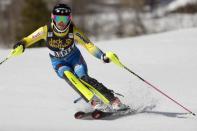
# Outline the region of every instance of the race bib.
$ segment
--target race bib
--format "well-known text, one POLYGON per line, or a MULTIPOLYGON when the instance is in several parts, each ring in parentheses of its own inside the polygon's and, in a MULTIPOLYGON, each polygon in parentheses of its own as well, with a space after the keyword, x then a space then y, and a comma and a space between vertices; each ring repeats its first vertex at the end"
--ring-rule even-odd
MULTIPOLYGON (((71 53, 75 46, 72 46, 66 49, 64 49, 60 51, 50 51, 50 54, 56 57, 61 58, 59 57, 64 57, 71 53)), ((73 45, 74 45, 74 44, 73 43, 73 45)))

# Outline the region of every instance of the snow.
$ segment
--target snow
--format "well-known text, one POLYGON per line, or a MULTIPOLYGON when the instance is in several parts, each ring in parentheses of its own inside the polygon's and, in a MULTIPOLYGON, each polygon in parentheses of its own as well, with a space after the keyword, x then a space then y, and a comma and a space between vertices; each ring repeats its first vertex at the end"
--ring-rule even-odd
POLYGON ((197 25, 195 21, 197 20, 197 14, 192 15, 190 14, 180 14, 176 13, 178 14, 171 14, 164 16, 166 17, 155 18, 157 19, 148 18, 147 16, 145 23, 144 21, 144 26, 145 26, 147 31, 150 33, 161 32, 173 30, 188 28, 196 27, 197 25))
MULTIPOLYGON (((164 131, 168 130, 181 131, 197 131, 197 119, 191 115, 185 115, 186 111, 181 108, 165 97, 160 94, 137 78, 126 71, 112 64, 105 64, 88 54, 83 48, 80 48, 89 67, 89 74, 97 79, 111 89, 126 96, 121 100, 128 104, 133 108, 138 109, 139 113, 125 117, 123 117, 113 120, 78 120, 74 119, 73 115, 77 110, 90 108, 83 100, 77 104, 73 104, 73 100, 78 98, 78 94, 74 92, 72 88, 68 86, 64 80, 58 78, 52 68, 48 54, 48 49, 43 48, 39 49, 27 49, 25 53, 19 57, 11 59, 7 62, 0 66, 0 117, 0 130, 3 131, 63 131, 77 131, 92 130, 97 131, 106 130, 121 131, 119 130, 130 131, 132 130, 137 131, 164 131)), ((132 38, 118 39, 111 41, 107 41, 95 42, 96 45, 104 51, 114 51, 125 65, 167 94, 194 112, 197 113, 197 84, 196 80, 197 76, 197 64, 196 60, 197 54, 197 47, 196 42, 197 28, 181 30, 159 34, 132 38)), ((4 59, 10 50, 0 49, 0 59, 4 59)))
POLYGON ((169 11, 172 11, 176 9, 184 6, 190 4, 196 4, 197 2, 197 0, 177 0, 173 1, 170 5, 169 3, 168 9, 169 7, 169 11))

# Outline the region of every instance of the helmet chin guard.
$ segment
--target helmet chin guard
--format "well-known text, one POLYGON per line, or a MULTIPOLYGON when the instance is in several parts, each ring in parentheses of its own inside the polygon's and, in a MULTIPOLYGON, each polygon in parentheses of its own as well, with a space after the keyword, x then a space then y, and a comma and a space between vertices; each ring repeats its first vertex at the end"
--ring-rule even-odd
POLYGON ((70 20, 68 24, 67 24, 65 29, 63 30, 58 29, 58 27, 53 23, 55 22, 52 22, 52 26, 55 32, 58 33, 65 33, 66 31, 69 27, 71 23, 71 22, 70 20))

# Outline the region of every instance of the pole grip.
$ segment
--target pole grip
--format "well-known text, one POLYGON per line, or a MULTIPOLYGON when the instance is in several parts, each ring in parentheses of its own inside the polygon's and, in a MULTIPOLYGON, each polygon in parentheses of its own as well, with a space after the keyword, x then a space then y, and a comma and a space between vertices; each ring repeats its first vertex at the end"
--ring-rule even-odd
POLYGON ((107 54, 106 55, 110 60, 111 61, 116 65, 123 68, 124 66, 120 61, 117 55, 114 53, 110 51, 105 53, 107 54))

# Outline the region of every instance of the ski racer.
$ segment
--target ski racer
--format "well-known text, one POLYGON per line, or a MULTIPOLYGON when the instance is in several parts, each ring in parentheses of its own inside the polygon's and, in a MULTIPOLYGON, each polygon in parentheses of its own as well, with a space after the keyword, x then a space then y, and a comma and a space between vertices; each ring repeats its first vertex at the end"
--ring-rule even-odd
POLYGON ((85 36, 83 32, 78 29, 75 25, 72 20, 71 8, 65 4, 58 4, 54 6, 51 16, 52 21, 44 26, 41 27, 30 35, 24 38, 20 41, 15 44, 13 48, 16 52, 19 55, 23 53, 27 47, 31 46, 37 42, 41 40, 45 40, 46 45, 49 50, 49 55, 54 69, 58 76, 63 79, 67 81, 67 82, 86 102, 90 104, 92 108, 96 110, 109 111, 117 110, 128 107, 121 102, 119 98, 115 96, 113 91, 105 87, 104 85, 88 75, 88 71, 86 63, 83 58, 79 50, 76 46, 76 44, 82 45, 88 52, 105 63, 109 63, 110 59, 97 47, 85 36), (21 49, 23 51, 17 51, 21 49))

